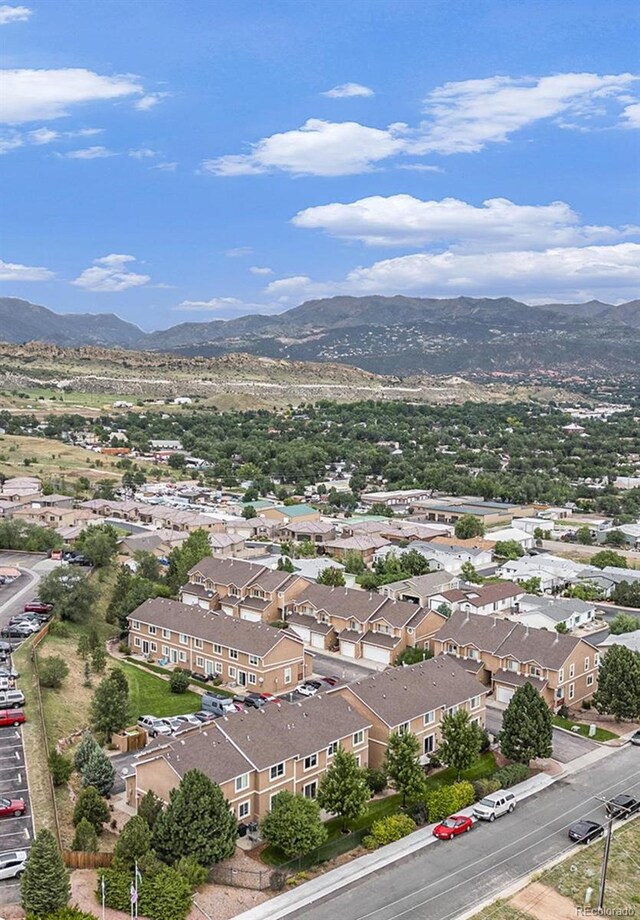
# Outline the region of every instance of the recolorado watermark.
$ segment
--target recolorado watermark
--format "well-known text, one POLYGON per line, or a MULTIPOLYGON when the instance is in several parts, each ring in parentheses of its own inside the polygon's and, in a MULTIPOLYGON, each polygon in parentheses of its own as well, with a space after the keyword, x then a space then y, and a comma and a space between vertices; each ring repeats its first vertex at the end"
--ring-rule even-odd
POLYGON ((576 914, 580 917, 633 917, 637 914, 634 907, 616 908, 595 908, 576 908, 576 914))

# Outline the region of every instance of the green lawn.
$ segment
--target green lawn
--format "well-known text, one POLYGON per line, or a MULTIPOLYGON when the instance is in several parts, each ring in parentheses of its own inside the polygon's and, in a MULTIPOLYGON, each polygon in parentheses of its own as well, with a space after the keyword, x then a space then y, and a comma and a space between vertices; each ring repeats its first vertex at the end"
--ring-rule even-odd
POLYGON ((139 716, 149 714, 159 717, 171 716, 199 710, 201 706, 201 697, 191 691, 181 694, 174 694, 170 691, 168 682, 123 661, 120 666, 125 673, 129 684, 130 705, 129 709, 130 719, 133 724, 139 716))
MULTIPOLYGON (((471 782, 488 777, 497 770, 497 766, 494 754, 490 752, 483 753, 473 766, 461 774, 461 781, 467 781, 471 782)), ((429 776, 427 779, 427 787, 428 791, 457 781, 456 771, 452 768, 448 768, 439 772, 429 776)))
MULTIPOLYGON (((572 730, 576 725, 579 730, 575 733, 585 737, 589 737, 589 726, 585 724, 577 723, 557 715, 553 715, 553 721, 554 725, 563 729, 572 730)), ((619 736, 609 731, 597 727, 595 734, 592 739, 598 742, 605 742, 609 740, 615 739, 619 736)))
MULTIPOLYGON (((128 655, 125 660, 136 664, 154 673, 165 675, 172 673, 169 668, 154 664, 147 661, 136 659, 128 655)), ((205 682, 194 678, 190 678, 190 683, 204 690, 209 690, 221 695, 232 697, 235 695, 232 691, 229 691, 210 682, 205 682)))

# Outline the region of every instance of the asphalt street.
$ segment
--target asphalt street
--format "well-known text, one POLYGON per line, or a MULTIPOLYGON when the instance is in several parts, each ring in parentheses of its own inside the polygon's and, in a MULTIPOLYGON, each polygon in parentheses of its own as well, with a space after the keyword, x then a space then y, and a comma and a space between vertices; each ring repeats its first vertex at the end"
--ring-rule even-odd
POLYGON ((478 822, 470 833, 451 841, 438 841, 407 859, 397 862, 317 903, 290 915, 301 920, 400 920, 451 920, 491 898, 510 885, 534 872, 553 858, 567 854, 574 848, 567 836, 568 827, 583 817, 604 821, 604 807, 595 796, 611 797, 624 792, 640 795, 640 749, 627 745, 596 764, 558 782, 520 804, 513 814, 503 816, 493 823, 478 822))
MULTIPOLYGON (((599 744, 579 735, 573 735, 565 731, 554 728, 553 733, 553 757, 559 762, 565 764, 599 747, 599 744)), ((502 722, 502 711, 489 705, 486 712, 486 726, 491 735, 497 735, 501 728, 502 722)))

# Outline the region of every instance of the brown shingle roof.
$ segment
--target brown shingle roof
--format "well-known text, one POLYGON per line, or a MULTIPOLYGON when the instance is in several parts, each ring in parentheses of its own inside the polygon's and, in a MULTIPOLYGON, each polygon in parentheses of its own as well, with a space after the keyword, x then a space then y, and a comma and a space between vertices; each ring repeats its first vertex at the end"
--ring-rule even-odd
POLYGON ((308 584, 296 599, 295 604, 299 606, 306 603, 333 616, 365 622, 385 603, 386 599, 380 595, 359 590, 340 587, 336 588, 315 584, 308 584))
POLYGON ((533 676, 523 675, 504 669, 499 669, 493 676, 494 681, 512 686, 519 687, 527 683, 531 683, 534 688, 540 691, 547 685, 548 681, 537 678, 533 676))
POLYGON ((518 597, 524 594, 522 587, 512 582, 496 582, 472 588, 468 587, 457 589, 443 593, 443 597, 454 602, 465 602, 477 607, 485 606, 501 600, 518 597))
POLYGON ((364 680, 352 683, 344 690, 346 696, 350 691, 391 728, 436 709, 443 707, 448 708, 485 693, 489 690, 468 673, 462 663, 448 656, 441 656, 408 667, 392 668, 364 680))
POLYGON ((214 783, 221 784, 251 771, 252 765, 247 759, 219 729, 216 723, 211 722, 199 730, 193 731, 169 740, 161 739, 149 746, 137 758, 138 765, 156 757, 163 756, 181 778, 190 770, 195 769, 202 770, 214 783))
POLYGON ((263 566, 236 559, 219 559, 212 557, 206 557, 187 572, 189 576, 198 573, 216 583, 227 586, 233 584, 240 588, 249 585, 260 573, 269 571, 263 566))
POLYGON ((280 641, 287 637, 300 644, 300 652, 302 655, 302 642, 298 637, 266 625, 228 616, 222 613, 206 611, 196 605, 187 605, 180 602, 163 598, 149 599, 130 614, 128 619, 132 619, 161 628, 166 628, 251 654, 263 657, 280 641))

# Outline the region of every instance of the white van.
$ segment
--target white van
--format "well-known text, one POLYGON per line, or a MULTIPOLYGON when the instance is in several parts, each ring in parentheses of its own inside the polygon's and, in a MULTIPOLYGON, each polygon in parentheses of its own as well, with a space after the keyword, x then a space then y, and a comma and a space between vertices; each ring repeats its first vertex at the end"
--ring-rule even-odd
POLYGON ((473 815, 478 819, 492 821, 504 814, 513 812, 517 804, 515 795, 511 792, 503 790, 499 790, 486 796, 474 805, 473 810, 473 815))
POLYGON ((25 870, 27 855, 26 851, 14 851, 0 854, 0 879, 5 880, 3 879, 19 878, 25 870))

